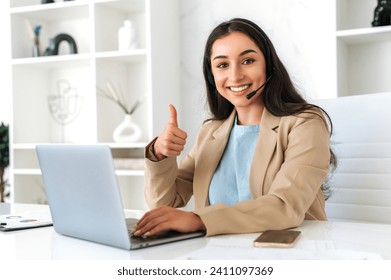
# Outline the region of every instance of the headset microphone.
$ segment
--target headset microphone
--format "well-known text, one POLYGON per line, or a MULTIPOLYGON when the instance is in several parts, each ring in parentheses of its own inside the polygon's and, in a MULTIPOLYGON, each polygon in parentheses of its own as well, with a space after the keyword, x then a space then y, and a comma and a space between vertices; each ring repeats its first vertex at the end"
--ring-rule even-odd
POLYGON ((246 95, 246 97, 248 100, 252 98, 261 88, 263 88, 270 79, 272 76, 271 74, 264 83, 257 89, 253 91, 246 95))

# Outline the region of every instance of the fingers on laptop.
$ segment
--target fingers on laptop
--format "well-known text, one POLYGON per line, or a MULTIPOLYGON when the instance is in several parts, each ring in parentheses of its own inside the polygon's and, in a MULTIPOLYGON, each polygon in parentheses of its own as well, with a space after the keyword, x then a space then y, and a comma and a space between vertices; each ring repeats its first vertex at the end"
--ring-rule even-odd
POLYGON ((166 206, 162 206, 150 211, 144 215, 138 223, 133 234, 136 236, 150 237, 162 231, 170 230, 174 230, 180 232, 191 232, 204 229, 204 225, 202 221, 199 216, 193 213, 180 210, 170 207, 166 206))

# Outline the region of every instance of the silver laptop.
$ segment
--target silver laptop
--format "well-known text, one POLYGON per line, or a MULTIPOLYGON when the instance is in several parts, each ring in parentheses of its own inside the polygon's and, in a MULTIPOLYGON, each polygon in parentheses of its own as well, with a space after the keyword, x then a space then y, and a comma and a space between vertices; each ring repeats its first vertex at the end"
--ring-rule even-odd
POLYGON ((151 238, 131 237, 131 231, 137 221, 136 219, 125 219, 124 213, 110 148, 104 145, 46 144, 44 145, 37 145, 36 150, 43 177, 45 189, 55 231, 60 234, 121 248, 128 249, 136 249, 176 241, 203 236, 205 232, 180 233, 173 231, 168 231, 151 238))

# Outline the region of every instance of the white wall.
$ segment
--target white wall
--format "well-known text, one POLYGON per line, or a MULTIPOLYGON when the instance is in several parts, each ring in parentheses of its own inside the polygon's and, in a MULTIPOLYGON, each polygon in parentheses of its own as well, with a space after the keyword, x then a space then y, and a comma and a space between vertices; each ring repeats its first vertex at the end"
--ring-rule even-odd
POLYGON ((187 149, 192 145, 197 131, 205 117, 205 93, 202 72, 202 64, 203 50, 207 37, 212 29, 219 23, 234 17, 243 17, 255 21, 265 30, 275 46, 280 57, 290 73, 295 83, 307 99, 336 97, 335 56, 335 2, 328 0, 219 0, 181 0, 182 41, 182 62, 182 104, 178 110, 180 115, 179 124, 189 134, 187 149))

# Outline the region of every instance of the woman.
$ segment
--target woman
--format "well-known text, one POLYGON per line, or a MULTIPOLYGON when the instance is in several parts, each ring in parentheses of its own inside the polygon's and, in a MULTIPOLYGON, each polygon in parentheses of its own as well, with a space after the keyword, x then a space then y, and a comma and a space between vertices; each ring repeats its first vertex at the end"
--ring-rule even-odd
POLYGON ((175 107, 169 106, 170 120, 163 133, 146 147, 145 197, 149 206, 154 209, 147 213, 139 222, 134 232, 135 236, 152 236, 160 231, 171 229, 183 232, 205 230, 208 236, 220 234, 258 232, 271 229, 285 229, 298 226, 306 219, 326 220, 322 186, 334 158, 329 146, 330 133, 322 109, 307 103, 296 91, 270 40, 258 26, 249 20, 236 18, 219 25, 213 30, 207 41, 204 55, 203 68, 211 117, 200 129, 195 144, 187 156, 177 165, 176 157, 181 154, 186 142, 186 133, 178 127, 175 107), (186 205, 193 194, 195 201, 195 212, 188 212, 176 209, 186 205))

